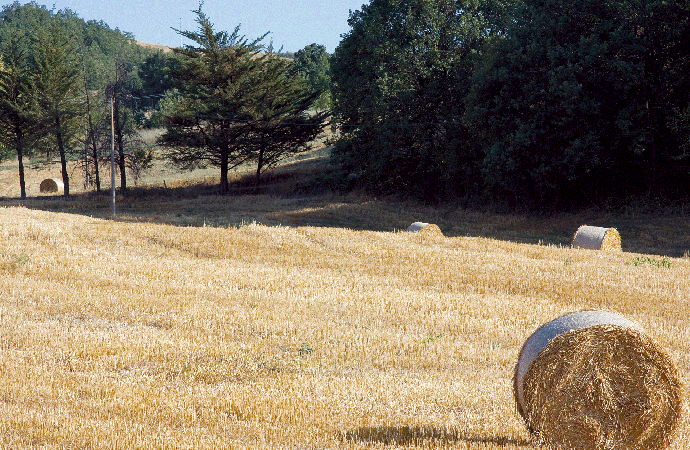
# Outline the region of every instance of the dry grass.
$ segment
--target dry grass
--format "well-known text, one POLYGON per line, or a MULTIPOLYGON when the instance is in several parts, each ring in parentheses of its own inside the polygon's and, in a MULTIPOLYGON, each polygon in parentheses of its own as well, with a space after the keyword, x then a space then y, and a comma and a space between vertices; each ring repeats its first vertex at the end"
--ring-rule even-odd
MULTIPOLYGON (((310 158, 278 171, 272 179, 294 192, 287 197, 269 189, 260 195, 214 196, 215 171, 178 175, 160 165, 128 198, 118 197, 118 221, 109 221, 109 197, 83 193, 77 171, 72 172, 72 200, 38 194, 40 180, 57 176, 50 168, 28 171, 30 200, 19 201, 16 166, 6 165, 0 174, 0 301, 0 448, 407 448, 529 449, 529 435, 514 406, 511 379, 521 345, 537 326, 565 312, 587 308, 614 310, 636 321, 670 353, 686 386, 690 377, 690 327, 687 322, 690 286, 690 258, 669 258, 666 266, 632 263, 648 254, 681 256, 690 249, 689 219, 684 213, 660 215, 638 210, 615 213, 596 211, 550 217, 485 213, 449 207, 438 209, 407 202, 323 193, 318 195, 298 195, 304 177, 321 167, 310 158), (611 223, 622 233, 624 254, 571 249, 572 230, 582 223, 611 223), (439 225, 446 237, 419 240, 405 231, 414 216, 439 225)), ((685 419, 672 449, 682 449, 690 437, 690 423, 685 419)), ((242 191, 241 173, 233 188, 242 191)))
MULTIPOLYGON (((690 364, 687 317, 690 286, 690 260, 671 258, 671 269, 628 264, 632 254, 612 254, 540 245, 528 245, 475 237, 454 237, 431 241, 411 239, 406 232, 357 231, 345 228, 248 225, 235 228, 193 227, 107 221, 91 217, 14 207, 0 209, 0 316, 2 336, 0 359, 0 438, 4 448, 350 448, 411 447, 479 449, 520 449, 529 446, 529 437, 512 400, 511 376, 521 345, 537 326, 564 312, 586 308, 615 310, 639 322, 673 357, 687 386, 690 364)), ((682 449, 690 437, 690 424, 684 421, 673 449, 682 449)))

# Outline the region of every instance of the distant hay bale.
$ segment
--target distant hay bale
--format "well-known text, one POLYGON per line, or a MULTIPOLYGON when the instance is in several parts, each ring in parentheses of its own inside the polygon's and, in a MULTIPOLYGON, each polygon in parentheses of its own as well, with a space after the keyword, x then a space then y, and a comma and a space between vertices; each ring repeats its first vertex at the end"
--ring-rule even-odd
POLYGON ((572 243, 573 248, 578 248, 598 250, 609 252, 618 252, 622 251, 620 233, 614 228, 606 228, 583 225, 577 230, 572 243))
POLYGON ((518 410, 537 443, 556 448, 578 450, 660 450, 670 445, 682 413, 682 389, 677 369, 666 352, 657 344, 635 323, 619 315, 604 311, 582 311, 564 315, 540 327, 526 341, 520 353, 514 376, 514 391, 518 410))
POLYGON ((437 225, 421 222, 414 222, 407 228, 407 232, 415 233, 419 233, 422 235, 430 237, 443 237, 443 233, 437 225))
POLYGON ((61 180, 53 178, 48 179, 44 179, 40 184, 40 192, 44 193, 59 192, 63 192, 64 186, 61 180))

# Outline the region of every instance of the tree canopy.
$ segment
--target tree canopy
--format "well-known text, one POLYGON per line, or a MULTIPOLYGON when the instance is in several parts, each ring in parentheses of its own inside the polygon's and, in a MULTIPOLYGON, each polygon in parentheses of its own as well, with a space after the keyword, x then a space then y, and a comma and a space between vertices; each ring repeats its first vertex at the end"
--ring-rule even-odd
POLYGON ((592 203, 593 199, 654 193, 668 196, 689 195, 690 120, 689 98, 690 4, 688 0, 603 1, 577 0, 491 0, 477 1, 413 0, 374 0, 350 15, 350 29, 331 58, 334 111, 343 134, 333 153, 348 178, 377 191, 408 192, 430 201, 446 198, 490 199, 531 208, 569 207, 592 203))
POLYGON ((491 191, 524 203, 571 206, 615 193, 624 195, 661 190, 661 173, 670 184, 681 184, 688 174, 684 144, 688 138, 683 112, 688 109, 690 21, 688 2, 642 1, 633 2, 603 1, 524 0, 514 6, 506 38, 498 43, 482 69, 475 74, 468 120, 484 145, 484 176, 491 191))
POLYGON ((471 2, 448 0, 372 0, 370 4, 351 14, 349 21, 351 29, 336 50, 331 62, 333 88, 334 112, 343 134, 334 151, 335 158, 349 174, 349 178, 383 192, 416 192, 426 200, 437 199, 441 196, 464 195, 475 188, 471 173, 475 170, 478 157, 462 119, 464 112, 463 99, 470 86, 469 81, 477 58, 489 33, 480 10, 471 2))
POLYGON ((330 109, 332 104, 330 96, 330 86, 331 82, 330 71, 330 58, 326 50, 325 46, 313 43, 308 45, 294 54, 294 61, 292 71, 298 74, 306 79, 313 90, 323 92, 316 103, 317 107, 323 110, 330 109))

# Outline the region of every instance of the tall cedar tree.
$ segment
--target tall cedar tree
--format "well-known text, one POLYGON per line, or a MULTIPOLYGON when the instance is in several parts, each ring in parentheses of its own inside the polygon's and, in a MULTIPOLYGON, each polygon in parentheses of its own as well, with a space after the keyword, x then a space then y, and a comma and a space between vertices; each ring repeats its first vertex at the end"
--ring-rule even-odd
POLYGON ((38 111, 36 106, 32 76, 28 68, 26 60, 27 52, 27 39, 21 30, 8 30, 8 34, 3 41, 4 45, 2 55, 3 68, 0 72, 0 143, 5 148, 14 150, 18 159, 20 187, 22 199, 26 198, 26 190, 24 168, 24 159, 39 136, 39 128, 38 111))
POLYGON ((72 146, 75 135, 79 129, 78 125, 84 109, 80 89, 82 82, 81 70, 74 38, 67 33, 65 27, 56 19, 48 25, 47 29, 38 30, 35 47, 36 89, 38 96, 38 101, 43 113, 43 119, 45 127, 54 138, 59 153, 64 187, 64 195, 69 197, 69 174, 67 168, 67 158, 72 146))
POLYGON ((177 57, 171 68, 171 77, 182 98, 174 103, 174 108, 164 120, 166 129, 158 141, 167 148, 167 157, 175 165, 183 169, 211 166, 220 167, 220 194, 228 193, 228 171, 249 160, 251 155, 243 144, 243 139, 250 131, 249 123, 253 118, 250 106, 255 102, 256 88, 255 77, 265 56, 259 54, 261 47, 260 42, 265 35, 251 42, 239 34, 238 26, 231 35, 224 31, 215 33, 212 24, 200 8, 196 12, 199 32, 177 31, 198 45, 175 49, 177 57))
POLYGON ((263 170, 272 165, 286 154, 303 148, 323 127, 323 114, 309 116, 306 112, 320 92, 309 90, 304 81, 291 75, 289 62, 281 60, 274 52, 261 53, 263 36, 251 42, 239 34, 239 26, 231 33, 214 31, 211 23, 200 8, 196 12, 199 32, 178 32, 198 45, 175 50, 178 58, 171 68, 171 75, 180 93, 180 98, 172 104, 172 111, 166 119, 166 131, 159 141, 168 148, 167 157, 178 167, 188 169, 210 165, 220 168, 220 193, 228 193, 228 171, 246 162, 257 160, 257 184, 263 170))

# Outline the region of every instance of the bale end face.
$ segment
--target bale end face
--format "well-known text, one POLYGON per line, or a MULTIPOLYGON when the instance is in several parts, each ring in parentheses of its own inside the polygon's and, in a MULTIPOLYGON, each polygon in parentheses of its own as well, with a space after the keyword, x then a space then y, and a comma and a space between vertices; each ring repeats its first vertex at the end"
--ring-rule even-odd
POLYGON ((64 188, 63 182, 57 179, 51 178, 49 179, 44 179, 40 184, 39 189, 41 193, 46 193, 61 192, 64 188))
POLYGON ((518 384, 516 368, 515 391, 518 410, 537 443, 563 449, 594 450, 660 450, 670 445, 682 414, 682 389, 677 370, 667 353, 640 330, 619 325, 602 324, 565 332, 551 340, 530 365, 522 381, 520 399, 517 390, 518 384))

